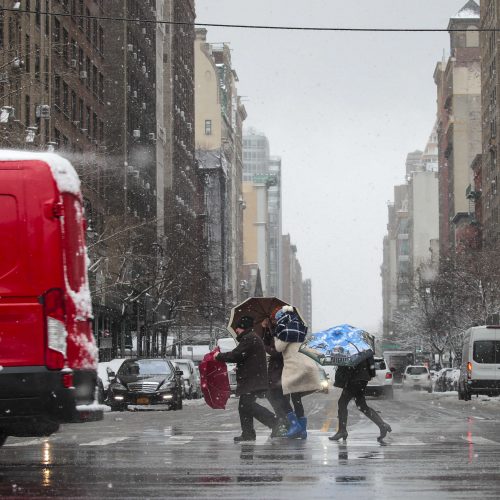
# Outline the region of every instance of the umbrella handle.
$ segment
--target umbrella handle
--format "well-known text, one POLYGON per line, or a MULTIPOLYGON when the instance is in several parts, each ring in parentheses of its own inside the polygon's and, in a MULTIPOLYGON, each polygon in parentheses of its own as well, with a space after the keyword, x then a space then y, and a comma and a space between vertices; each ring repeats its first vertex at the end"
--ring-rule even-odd
POLYGON ((358 353, 359 353, 361 352, 354 343, 353 343, 349 341, 347 341, 348 343, 355 347, 358 353))

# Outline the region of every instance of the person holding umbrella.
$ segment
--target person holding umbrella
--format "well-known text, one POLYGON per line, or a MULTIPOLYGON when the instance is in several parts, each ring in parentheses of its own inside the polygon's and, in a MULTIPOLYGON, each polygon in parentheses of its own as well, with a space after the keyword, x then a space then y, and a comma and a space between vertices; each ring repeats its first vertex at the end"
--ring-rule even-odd
POLYGON ((380 430, 380 435, 377 439, 380 443, 385 438, 388 432, 392 432, 391 426, 385 422, 383 420, 378 413, 367 405, 365 397, 366 387, 368 383, 375 375, 375 364, 373 356, 372 356, 353 367, 339 366, 336 371, 334 385, 343 389, 343 390, 338 402, 338 431, 333 435, 328 438, 333 441, 346 440, 348 435, 347 428, 348 410, 347 408, 350 401, 354 398, 357 408, 378 426, 380 430))
POLYGON ((380 435, 377 441, 382 442, 388 432, 392 432, 391 426, 384 422, 377 412, 367 405, 365 397, 366 386, 369 380, 375 376, 374 353, 374 338, 366 331, 347 324, 341 324, 313 334, 300 346, 300 351, 321 364, 337 366, 334 385, 343 389, 338 405, 338 419, 339 423, 338 430, 335 435, 328 438, 333 441, 346 440, 348 435, 347 428, 347 422, 348 414, 347 407, 350 401, 354 399, 359 410, 375 423, 380 428, 380 435))
POLYGON ((268 391, 268 381, 266 353, 263 341, 254 331, 255 319, 250 316, 242 316, 236 323, 235 331, 238 344, 231 352, 219 353, 214 357, 218 361, 237 363, 237 384, 236 393, 239 397, 239 412, 242 434, 234 438, 234 442, 255 441, 256 437, 254 426, 254 418, 272 430, 271 437, 275 437, 279 432, 279 422, 275 415, 266 408, 257 403, 257 398, 268 391))

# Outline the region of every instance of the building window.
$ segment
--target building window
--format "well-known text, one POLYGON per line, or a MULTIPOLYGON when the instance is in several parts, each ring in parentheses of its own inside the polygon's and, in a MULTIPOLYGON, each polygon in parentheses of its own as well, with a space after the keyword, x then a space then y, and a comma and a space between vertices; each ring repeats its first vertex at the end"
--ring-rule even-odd
POLYGON ((61 79, 59 75, 55 75, 54 86, 54 101, 57 108, 60 108, 60 89, 61 79))
POLYGON ((205 120, 205 135, 212 135, 212 120, 205 120))
POLYGON ((63 54, 63 58, 66 63, 68 62, 69 54, 69 35, 67 30, 63 28, 63 46, 62 50, 63 54))
POLYGON ((71 94, 71 113, 72 121, 75 122, 77 121, 77 97, 75 91, 72 91, 71 94))
POLYGON ((25 95, 25 125, 28 126, 30 125, 30 97, 29 95, 25 95))
POLYGON ((79 125, 81 129, 85 128, 84 125, 84 103, 83 99, 79 99, 79 125))
POLYGON ((63 111, 66 115, 68 114, 69 104, 69 90, 68 86, 66 82, 63 82, 63 111))
POLYGON ((26 73, 30 73, 31 52, 30 43, 30 36, 26 34, 25 39, 25 50, 26 54, 25 61, 25 67, 26 73))
POLYGON ((41 7, 40 2, 40 0, 36 0, 35 3, 35 22, 37 26, 40 26, 41 19, 40 14, 41 7))

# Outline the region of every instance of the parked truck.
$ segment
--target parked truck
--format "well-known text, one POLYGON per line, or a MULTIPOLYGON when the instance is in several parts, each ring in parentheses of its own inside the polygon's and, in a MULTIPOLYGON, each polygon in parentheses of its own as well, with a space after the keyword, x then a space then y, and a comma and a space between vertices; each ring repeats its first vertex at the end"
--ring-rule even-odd
POLYGON ((83 215, 83 203, 78 176, 68 161, 54 154, 33 152, 0 150, 0 447, 8 436, 45 436, 57 431, 60 423, 77 420, 95 414, 93 419, 102 418, 102 411, 92 406, 96 384, 97 351, 91 327, 91 303, 87 275, 87 257, 85 243, 85 221, 83 215))
POLYGON ((393 374, 394 382, 397 383, 402 383, 403 374, 407 366, 414 364, 415 355, 413 351, 385 351, 384 356, 389 368, 393 374))

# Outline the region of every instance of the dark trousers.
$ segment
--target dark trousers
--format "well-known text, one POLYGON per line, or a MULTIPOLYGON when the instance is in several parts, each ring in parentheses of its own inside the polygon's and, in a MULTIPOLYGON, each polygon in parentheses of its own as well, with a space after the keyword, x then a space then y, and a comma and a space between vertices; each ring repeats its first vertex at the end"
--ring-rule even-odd
POLYGON ((357 381, 349 383, 343 390, 338 402, 338 409, 339 431, 345 431, 347 426, 348 412, 347 406, 353 398, 357 407, 363 413, 380 428, 383 428, 384 422, 377 412, 368 406, 366 402, 365 396, 367 381, 357 381))
POLYGON ((286 420, 286 415, 291 412, 295 412, 296 416, 300 418, 304 417, 305 412, 302 402, 303 393, 294 393, 290 395, 284 395, 281 387, 279 387, 268 390, 268 399, 275 412, 277 417, 282 420, 286 420))
POLYGON ((269 428, 273 428, 277 422, 276 416, 270 411, 256 402, 257 397, 257 393, 241 394, 239 400, 239 407, 238 407, 242 431, 243 435, 252 435, 255 433, 253 420, 254 418, 269 428))

